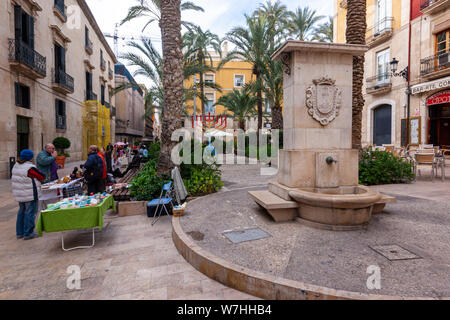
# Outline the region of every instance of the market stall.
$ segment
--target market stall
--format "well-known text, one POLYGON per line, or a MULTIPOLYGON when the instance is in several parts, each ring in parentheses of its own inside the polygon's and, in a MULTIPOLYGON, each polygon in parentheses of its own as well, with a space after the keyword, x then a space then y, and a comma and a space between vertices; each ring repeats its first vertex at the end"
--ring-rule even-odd
POLYGON ((58 181, 53 182, 42 185, 41 191, 41 195, 39 199, 39 200, 44 201, 53 200, 57 200, 64 195, 64 190, 70 189, 70 188, 81 184, 83 178, 79 178, 74 180, 69 180, 65 182, 58 183, 58 181))
POLYGON ((103 229, 103 216, 108 209, 116 210, 115 202, 112 196, 105 193, 91 196, 79 196, 64 199, 56 204, 49 205, 46 210, 40 212, 36 228, 40 237, 44 232, 62 232, 62 249, 65 251, 84 248, 92 248, 95 244, 95 228, 103 229), (80 229, 92 229, 92 244, 88 246, 82 246, 66 249, 64 246, 64 231, 82 230, 80 229))

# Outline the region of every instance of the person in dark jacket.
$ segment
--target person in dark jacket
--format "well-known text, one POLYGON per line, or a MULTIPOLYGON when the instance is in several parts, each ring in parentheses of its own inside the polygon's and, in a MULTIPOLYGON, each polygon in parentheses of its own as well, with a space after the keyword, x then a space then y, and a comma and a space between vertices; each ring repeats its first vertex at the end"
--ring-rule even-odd
POLYGON ((103 160, 97 153, 98 147, 92 144, 89 149, 88 159, 84 165, 85 171, 84 176, 87 182, 88 188, 88 192, 89 194, 93 193, 94 194, 103 192, 102 184, 103 172, 103 160))

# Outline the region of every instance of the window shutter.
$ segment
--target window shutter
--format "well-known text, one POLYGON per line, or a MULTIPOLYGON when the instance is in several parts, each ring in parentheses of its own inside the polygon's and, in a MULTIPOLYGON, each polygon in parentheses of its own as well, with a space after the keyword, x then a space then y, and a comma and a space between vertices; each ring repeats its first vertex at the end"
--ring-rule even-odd
POLYGON ((57 129, 59 128, 59 101, 57 98, 55 101, 55 120, 56 120, 55 124, 57 129))
POLYGON ((66 102, 62 101, 61 103, 62 111, 62 129, 66 129, 66 102))
POLYGON ((21 6, 16 6, 18 5, 14 6, 14 12, 15 30, 15 39, 17 40, 21 40, 22 38, 22 10, 21 6))
POLYGON ((20 106, 20 96, 19 98, 20 90, 19 83, 15 82, 15 104, 16 106, 20 106))
POLYGON ((29 29, 28 36, 29 34, 29 39, 28 43, 32 50, 33 49, 34 51, 34 19, 32 16, 28 15, 27 16, 27 17, 29 21, 28 25, 29 29))
POLYGON ((26 86, 23 86, 24 93, 24 97, 23 106, 27 108, 30 108, 31 101, 30 100, 30 88, 26 86))
POLYGON ((66 68, 66 51, 64 47, 61 47, 61 63, 60 65, 61 69, 65 74, 66 68))

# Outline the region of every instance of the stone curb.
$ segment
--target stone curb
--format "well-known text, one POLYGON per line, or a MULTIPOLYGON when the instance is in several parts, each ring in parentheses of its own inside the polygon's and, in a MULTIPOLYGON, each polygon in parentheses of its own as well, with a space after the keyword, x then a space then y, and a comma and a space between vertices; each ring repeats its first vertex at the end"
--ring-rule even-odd
MULTIPOLYGON (((173 217, 172 222, 172 237, 175 245, 180 254, 196 269, 210 278, 232 288, 263 299, 274 300, 449 300, 450 298, 434 299, 436 298, 407 297, 383 295, 367 294, 333 289, 282 278, 273 276, 259 272, 234 264, 212 254, 199 246, 194 242, 190 238, 183 230, 181 226, 179 217, 173 217)), ((254 187, 248 187, 244 189, 250 189, 254 187)), ((192 200, 197 201, 203 198, 192 200)))

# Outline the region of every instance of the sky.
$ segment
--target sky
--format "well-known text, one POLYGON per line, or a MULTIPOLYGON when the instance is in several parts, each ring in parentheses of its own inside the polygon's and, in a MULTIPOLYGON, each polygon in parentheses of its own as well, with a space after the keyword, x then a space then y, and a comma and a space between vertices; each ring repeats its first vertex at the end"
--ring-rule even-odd
MULTIPOLYGON (((198 12, 188 11, 182 12, 182 19, 197 24, 204 30, 208 30, 222 37, 235 26, 245 26, 245 21, 244 14, 251 14, 264 0, 190 0, 203 8, 206 12, 198 12)), ((114 35, 115 24, 120 22, 126 15, 129 7, 136 4, 138 0, 86 0, 98 23, 104 34, 114 35)), ((143 34, 142 30, 146 22, 145 18, 129 22, 119 27, 118 31, 119 37, 124 38, 120 40, 118 48, 119 54, 127 51, 126 42, 133 38, 137 39, 142 35, 150 37, 156 46, 160 48, 161 42, 161 37, 159 28, 157 23, 153 23, 143 34)), ((317 14, 322 15, 329 16, 333 14, 333 4, 334 0, 281 0, 281 2, 287 6, 289 10, 294 11, 296 8, 308 6, 317 11, 317 14)), ((151 84, 143 78, 136 77, 136 80, 149 86, 151 84)), ((112 49, 114 50, 114 44, 112 38, 106 37, 112 49)), ((128 69, 133 73, 133 68, 128 69)), ((321 22, 325 22, 324 18, 321 22)))

